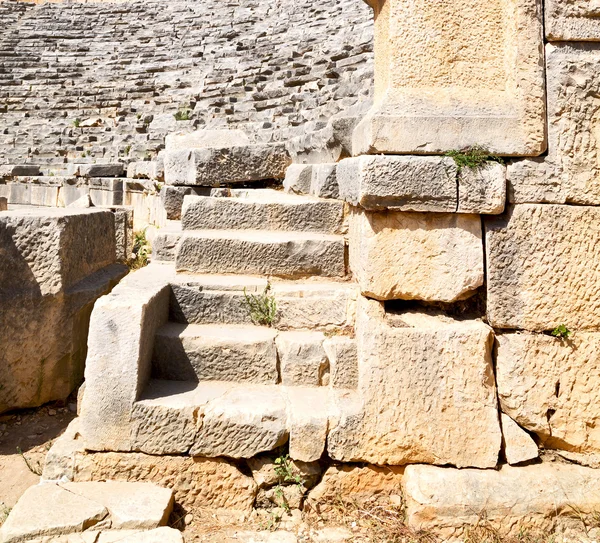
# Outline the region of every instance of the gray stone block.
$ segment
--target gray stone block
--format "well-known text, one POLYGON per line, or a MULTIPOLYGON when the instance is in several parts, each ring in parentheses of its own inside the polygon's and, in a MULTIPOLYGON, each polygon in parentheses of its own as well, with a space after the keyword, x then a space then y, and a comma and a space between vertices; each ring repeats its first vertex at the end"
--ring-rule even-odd
POLYGON ((82 164, 72 163, 68 165, 68 175, 79 177, 84 177, 88 178, 95 177, 119 177, 123 175, 124 171, 124 167, 122 163, 89 164, 82 164))
POLYGON ((298 194, 309 194, 312 180, 312 171, 313 165, 309 164, 291 164, 286 171, 283 183, 285 191, 298 194))
POLYGON ((315 164, 312 169, 310 192, 312 195, 323 198, 339 198, 339 189, 336 172, 336 164, 315 164))

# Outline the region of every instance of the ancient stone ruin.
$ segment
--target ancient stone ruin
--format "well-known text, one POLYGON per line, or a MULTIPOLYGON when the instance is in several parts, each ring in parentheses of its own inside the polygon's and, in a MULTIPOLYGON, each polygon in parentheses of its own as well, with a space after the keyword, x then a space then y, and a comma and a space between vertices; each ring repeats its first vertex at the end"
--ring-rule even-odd
POLYGON ((355 541, 590 541, 600 536, 600 124, 600 23, 597 3, 580 0, 367 0, 255 2, 123 0, 34 3, 4 0, 0 10, 0 186, 0 413, 35 407, 77 393, 77 416, 47 452, 40 485, 28 489, 0 528, 0 542, 45 541, 196 541, 192 526, 198 519, 261 526, 209 541, 314 542, 355 541), (351 508, 371 524, 340 522, 351 508))

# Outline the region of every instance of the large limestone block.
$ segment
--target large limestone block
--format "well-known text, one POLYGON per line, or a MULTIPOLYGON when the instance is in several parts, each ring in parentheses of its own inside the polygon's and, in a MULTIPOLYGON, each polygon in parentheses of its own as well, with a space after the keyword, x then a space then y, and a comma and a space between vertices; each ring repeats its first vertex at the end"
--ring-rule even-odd
POLYGON ((202 130, 186 133, 176 133, 168 134, 165 139, 165 147, 166 151, 209 148, 223 148, 249 145, 250 141, 247 135, 241 130, 229 130, 225 129, 217 130, 213 129, 211 130, 202 130))
POLYGON ((329 363, 323 345, 325 338, 324 334, 320 332, 291 331, 278 333, 276 340, 277 349, 280 363, 281 383, 288 386, 320 386, 326 373, 329 374, 329 363))
POLYGON ((555 448, 584 453, 600 452, 600 376, 600 334, 579 332, 567 341, 541 334, 519 333, 502 334, 498 336, 498 353, 496 366, 499 398, 502 410, 524 428, 537 434, 547 448, 555 448))
POLYGON ((284 179, 286 168, 292 163, 288 152, 283 144, 255 144, 251 145, 217 148, 191 149, 168 151, 164 155, 165 179, 166 184, 213 186, 228 183, 239 183, 269 179, 284 179))
POLYGON ((581 466, 555 463, 543 463, 534 465, 518 467, 504 466, 499 470, 484 470, 443 468, 423 465, 407 466, 402 480, 408 525, 413 529, 431 531, 446 540, 463 537, 466 531, 481 524, 483 518, 492 529, 498 530, 501 535, 516 535, 529 531, 539 531, 549 533, 562 524, 576 519, 581 530, 581 518, 598 510, 600 506, 600 471, 581 466))
POLYGON ((253 326, 187 325, 168 323, 158 331, 155 339, 153 359, 153 374, 156 378, 174 380, 190 381, 209 380, 262 383, 276 383, 278 378, 277 361, 277 353, 275 343, 276 332, 268 328, 253 326))
POLYGON ((410 463, 450 464, 459 467, 491 468, 497 464, 501 442, 492 359, 493 332, 484 322, 471 320, 458 321, 442 315, 413 312, 385 316, 381 303, 365 300, 359 313, 357 328, 359 360, 358 399, 352 407, 340 402, 339 415, 330 421, 331 428, 328 439, 328 453, 337 461, 399 465, 410 463))
POLYGON ((83 177, 88 178, 119 177, 123 174, 124 170, 123 164, 119 163, 93 164, 78 164, 74 163, 68 165, 67 172, 69 176, 83 177))
POLYGON ((506 414, 501 413, 501 422, 503 438, 503 448, 506 460, 510 465, 514 465, 535 459, 539 456, 538 446, 528 433, 522 429, 519 425, 506 414))
POLYGON ((509 6, 501 0, 482 2, 443 2, 391 0, 372 0, 375 13, 375 89, 374 106, 354 130, 353 151, 355 155, 367 153, 437 153, 481 144, 496 153, 510 155, 539 155, 545 150, 544 87, 541 4, 538 0, 518 0, 509 6))
POLYGON ((506 167, 502 164, 495 162, 490 162, 478 168, 462 168, 458 177, 458 198, 457 213, 499 214, 504 211, 506 199, 506 167))
POLYGON ((185 232, 177 249, 176 262, 177 272, 185 271, 193 273, 232 273, 270 275, 293 277, 315 275, 338 277, 345 275, 345 243, 343 237, 335 235, 297 232, 196 230, 185 232))
POLYGON ((325 340, 323 345, 329 361, 330 370, 329 385, 335 388, 339 388, 356 389, 358 382, 358 359, 356 339, 345 336, 335 336, 325 340))
POLYGON ((563 323, 572 330, 596 328, 600 323, 600 298, 589 293, 596 292, 600 286, 600 256, 594 248, 600 239, 600 233, 597 226, 600 220, 600 210, 596 207, 522 204, 517 205, 501 217, 485 219, 487 263, 487 311, 491 325, 498 328, 521 329, 537 331, 552 330, 563 323))
POLYGON ((394 156, 377 155, 343 159, 338 166, 338 181, 340 189, 340 197, 354 206, 360 206, 369 210, 381 210, 387 208, 400 211, 435 212, 455 212, 457 207, 457 171, 452 159, 440 157, 394 156))
POLYGON ((330 233, 341 233, 344 208, 342 202, 290 195, 277 191, 259 191, 257 196, 242 198, 216 198, 196 196, 187 196, 184 200, 182 212, 182 226, 184 230, 212 229, 296 231, 330 233))
POLYGON ((600 6, 595 0, 547 0, 545 4, 545 30, 546 38, 550 41, 600 41, 600 21, 598 17, 600 13, 600 6))
POLYGON ((287 388, 286 392, 289 405, 289 455, 293 460, 307 463, 318 461, 321 457, 325 449, 328 430, 329 408, 327 390, 313 387, 292 386, 287 388))
MULTIPOLYGON (((546 63, 548 87, 548 155, 542 159, 516 161, 509 165, 508 173, 510 198, 515 203, 540 202, 600 205, 600 187, 598 180, 600 174, 599 137, 596 90, 600 84, 600 43, 558 43, 546 45, 546 63)), ((569 3, 559 2, 563 6, 573 7, 583 2, 569 3)), ((600 25, 596 17, 594 24, 600 25)))
POLYGON ((97 524, 109 516, 109 510, 99 503, 71 492, 55 484, 47 483, 29 488, 19 500, 0 529, 0 540, 4 543, 26 543, 40 537, 61 535, 82 531, 97 524))
POLYGON ((414 299, 450 302, 469 297, 483 282, 483 249, 480 218, 473 215, 411 213, 397 212, 362 212, 354 208, 350 214, 349 265, 361 288, 364 295, 382 300, 397 299, 414 299))
POLYGON ((0 165, 0 178, 9 178, 17 176, 35 176, 40 175, 40 171, 39 166, 33 165, 0 165))

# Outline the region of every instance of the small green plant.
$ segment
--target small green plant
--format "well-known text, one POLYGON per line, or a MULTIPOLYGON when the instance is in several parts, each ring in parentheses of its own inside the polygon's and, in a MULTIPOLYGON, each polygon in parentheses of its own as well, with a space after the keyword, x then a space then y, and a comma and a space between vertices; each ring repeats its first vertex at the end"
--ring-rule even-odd
POLYGON ((259 325, 272 326, 275 320, 277 312, 277 306, 275 298, 270 294, 271 286, 269 282, 262 293, 263 294, 256 295, 247 293, 245 287, 244 290, 245 302, 251 319, 253 323, 259 325))
POLYGON ((185 109, 181 109, 174 114, 174 117, 176 121, 186 121, 190 120, 191 116, 191 110, 184 108, 185 109))
POLYGON ((275 466, 274 470, 279 479, 279 483, 287 483, 302 484, 303 481, 299 473, 295 472, 293 466, 288 453, 275 459, 275 466))
POLYGON ((555 328, 551 331, 551 335, 558 338, 565 339, 569 338, 572 334, 572 333, 563 323, 555 328))
POLYGON ((280 514, 275 512, 271 512, 267 521, 259 524, 260 529, 264 531, 275 531, 277 530, 282 519, 280 514))
POLYGON ((125 156, 129 155, 130 152, 132 147, 131 145, 127 145, 124 150, 125 156))
POLYGON ((140 231, 134 233, 133 257, 129 266, 131 270, 136 270, 146 266, 149 262, 149 260, 152 250, 150 245, 146 238, 145 228, 144 230, 140 231))
POLYGON ((28 458, 27 458, 19 446, 16 449, 18 454, 21 456, 30 472, 38 476, 42 476, 42 467, 37 462, 35 466, 28 458))
POLYGON ((77 118, 72 121, 72 125, 75 127, 79 127, 81 123, 81 119, 77 118))
POLYGON ((460 150, 451 150, 445 153, 445 156, 452 158, 456 165, 459 172, 465 168, 475 170, 479 169, 489 162, 494 162, 503 163, 503 159, 500 157, 491 153, 484 147, 477 145, 460 150))

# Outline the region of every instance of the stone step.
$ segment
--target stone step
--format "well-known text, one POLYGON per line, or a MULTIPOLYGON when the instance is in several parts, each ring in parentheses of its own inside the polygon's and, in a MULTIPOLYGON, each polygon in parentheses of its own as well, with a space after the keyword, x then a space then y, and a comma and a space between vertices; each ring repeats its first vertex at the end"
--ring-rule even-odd
POLYGON ((274 300, 275 306, 275 316, 270 325, 278 329, 317 329, 352 328, 354 324, 355 305, 358 294, 358 286, 353 283, 323 279, 290 281, 274 279, 270 281, 263 277, 240 275, 210 275, 180 276, 180 282, 171 283, 170 321, 188 324, 264 324, 263 315, 251 314, 249 297, 264 301, 266 296, 274 300))
POLYGON ((329 418, 335 411, 332 406, 339 391, 326 387, 289 387, 273 385, 212 381, 195 383, 160 380, 152 380, 134 406, 132 414, 133 448, 149 454, 177 454, 186 453, 192 456, 215 457, 250 458, 260 453, 273 450, 290 440, 290 455, 293 459, 307 462, 320 459, 325 447, 329 418))
POLYGON ((232 230, 197 230, 184 232, 176 251, 176 270, 197 273, 231 273, 272 275, 288 277, 299 277, 315 275, 330 277, 343 277, 346 272, 345 242, 343 236, 313 233, 279 232, 250 230, 246 231, 232 230))
POLYGON ((343 232, 343 216, 344 206, 343 202, 334 200, 324 200, 312 197, 292 195, 269 189, 259 190, 232 191, 232 197, 220 198, 197 196, 185 196, 182 214, 182 226, 184 230, 214 229, 316 232, 331 234, 338 234, 343 232))
POLYGON ((275 384, 278 380, 277 353, 275 343, 276 331, 266 327, 254 326, 231 326, 168 323, 159 329, 155 337, 152 370, 155 378, 179 381, 224 381, 275 384))

